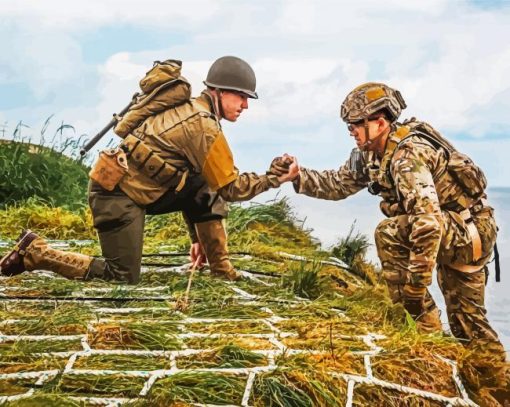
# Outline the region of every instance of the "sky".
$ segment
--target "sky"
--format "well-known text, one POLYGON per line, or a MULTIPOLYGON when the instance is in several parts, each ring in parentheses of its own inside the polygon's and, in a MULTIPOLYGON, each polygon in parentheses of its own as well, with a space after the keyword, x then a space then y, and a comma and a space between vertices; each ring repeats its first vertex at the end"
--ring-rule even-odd
MULTIPOLYGON (((51 140, 62 123, 74 126, 65 129, 63 138, 90 138, 127 104, 138 89, 138 82, 155 60, 178 59, 183 61, 183 75, 191 81, 195 96, 201 92, 209 65, 223 55, 235 55, 248 61, 256 71, 259 100, 251 100, 249 108, 236 123, 224 123, 223 128, 234 154, 236 166, 242 171, 264 172, 273 157, 286 152, 297 156, 301 165, 318 169, 336 169, 345 162, 354 144, 339 116, 339 106, 349 91, 366 81, 380 81, 400 90, 408 105, 401 118, 416 117, 433 125, 484 169, 491 187, 510 187, 510 117, 510 0, 209 0, 73 0, 0 0, 0 137, 10 138, 17 127, 23 138, 38 141, 42 129, 46 129, 46 140, 51 140)), ((280 197, 287 196, 297 215, 326 248, 345 236, 355 220, 355 230, 367 235, 373 244, 373 231, 383 217, 378 208, 379 199, 362 192, 342 202, 322 201, 294 194, 290 185, 285 185, 279 193, 280 197)), ((496 302, 505 300, 507 283, 488 289, 489 317, 509 348, 510 330, 506 321, 507 305, 496 302)), ((500 228, 498 245, 506 248, 510 239, 509 193, 496 190, 491 194, 500 228)), ((111 132, 93 149, 90 161, 105 144, 119 141, 111 132)), ((254 199, 260 202, 273 198, 278 191, 272 190, 254 199)), ((370 260, 378 262, 374 245, 367 254, 370 260)), ((503 250, 503 268, 510 258, 503 250)), ((441 304, 441 297, 434 285, 434 296, 441 304)))
MULTIPOLYGON (((510 45, 510 0, 430 0, 426 1, 392 0, 381 1, 219 0, 174 1, 166 0, 97 0, 75 1, 1 0, 0 8, 0 136, 10 137, 20 122, 22 136, 37 140, 46 120, 51 118, 45 134, 52 135, 63 122, 72 125, 64 134, 69 137, 91 137, 127 104, 138 87, 138 82, 155 60, 178 59, 183 61, 183 75, 191 81, 194 95, 200 94, 208 68, 215 59, 225 55, 236 55, 248 61, 256 71, 259 100, 250 100, 249 108, 236 123, 224 123, 224 130, 234 153, 236 165, 242 171, 264 172, 273 157, 286 152, 297 156, 301 165, 318 169, 338 168, 346 159, 354 144, 339 116, 339 106, 348 92, 363 82, 380 81, 400 90, 408 105, 401 118, 416 117, 433 125, 485 170, 491 187, 510 187, 510 166, 505 165, 510 147, 510 45)), ((331 204, 291 196, 305 216, 333 208, 331 204)), ((110 133, 93 153, 112 139, 118 140, 110 133)), ((327 241, 334 239, 332 231, 323 233, 327 241)), ((322 225, 323 229, 338 229, 338 225, 322 225)), ((285 187, 284 194, 294 195, 290 187, 285 187)))

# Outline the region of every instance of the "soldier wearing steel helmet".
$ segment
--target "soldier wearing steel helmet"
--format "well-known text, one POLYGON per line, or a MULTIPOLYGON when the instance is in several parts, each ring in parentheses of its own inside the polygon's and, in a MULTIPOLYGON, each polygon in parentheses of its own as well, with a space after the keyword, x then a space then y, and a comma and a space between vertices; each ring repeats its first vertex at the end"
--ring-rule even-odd
POLYGON ((282 180, 293 180, 296 192, 321 199, 341 200, 366 188, 372 193, 381 197, 380 208, 387 218, 376 227, 375 239, 383 275, 394 303, 401 303, 415 320, 419 330, 423 332, 441 331, 441 324, 438 309, 428 290, 435 266, 440 287, 445 299, 451 332, 465 343, 475 347, 482 344, 484 349, 491 349, 497 363, 505 360, 505 353, 496 333, 487 320, 484 299, 487 265, 491 257, 496 238, 496 227, 493 208, 488 204, 485 192, 485 178, 479 168, 466 156, 460 153, 431 126, 413 119, 401 123, 396 122, 406 105, 399 91, 380 83, 366 83, 351 91, 342 103, 340 114, 357 146, 347 161, 339 170, 320 171, 295 166, 282 180))
POLYGON ((223 118, 234 123, 248 106, 248 99, 257 99, 255 73, 248 63, 234 56, 224 56, 213 63, 204 82, 207 88, 197 97, 148 118, 132 132, 136 145, 131 147, 126 139, 122 142, 129 151, 128 158, 129 170, 112 192, 92 181, 89 188, 89 202, 101 245, 103 258, 98 259, 76 253, 64 252, 51 248, 44 239, 29 230, 22 233, 14 249, 0 261, 1 274, 8 276, 18 274, 26 270, 43 269, 53 271, 67 278, 78 279, 96 278, 134 283, 139 282, 145 215, 182 211, 189 228, 192 243, 190 253, 193 262, 206 257, 213 274, 233 280, 241 277, 229 261, 225 228, 222 221, 227 213, 226 201, 244 201, 281 184, 278 176, 271 174, 240 173, 234 165, 233 157, 220 123, 223 118), (164 162, 165 168, 178 168, 183 176, 163 183, 152 172, 151 161, 156 159, 164 162), (132 161, 140 150, 146 158, 141 164, 132 161))

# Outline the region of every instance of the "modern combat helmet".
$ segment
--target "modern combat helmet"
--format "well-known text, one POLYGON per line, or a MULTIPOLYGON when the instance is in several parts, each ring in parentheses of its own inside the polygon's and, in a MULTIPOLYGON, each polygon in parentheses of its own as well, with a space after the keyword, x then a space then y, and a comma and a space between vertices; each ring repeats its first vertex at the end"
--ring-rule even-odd
POLYGON ((258 95, 255 91, 256 85, 256 79, 254 71, 248 63, 238 57, 230 56, 225 56, 216 60, 211 66, 208 72, 206 80, 203 83, 209 87, 230 90, 241 91, 251 98, 258 99, 258 95))
POLYGON ((361 121, 371 116, 377 112, 385 111, 388 119, 393 123, 400 115, 402 110, 406 108, 406 104, 402 96, 398 90, 391 88, 384 84, 380 83, 369 82, 359 86, 349 93, 341 105, 340 114, 343 121, 349 123, 353 123, 361 121))

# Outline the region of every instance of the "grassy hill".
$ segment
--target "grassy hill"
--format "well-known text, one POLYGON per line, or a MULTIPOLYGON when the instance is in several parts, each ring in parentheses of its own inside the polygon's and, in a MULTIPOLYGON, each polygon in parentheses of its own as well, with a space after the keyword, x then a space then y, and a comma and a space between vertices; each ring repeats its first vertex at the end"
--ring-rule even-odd
MULTIPOLYGON (((71 281, 37 271, 10 278, 0 278, 0 401, 14 406, 103 404, 114 405, 128 401, 140 406, 233 405, 302 407, 325 406, 397 406, 488 405, 490 382, 471 367, 472 356, 451 337, 441 334, 421 335, 402 306, 392 304, 374 266, 365 260, 366 238, 350 231, 332 251, 324 251, 295 215, 285 198, 262 204, 232 205, 228 223, 230 248, 234 264, 246 277, 235 285, 210 276, 205 269, 193 281, 189 308, 182 312, 175 307, 187 287, 187 255, 189 244, 185 225, 180 213, 147 218, 141 283, 135 287, 96 281, 85 282, 71 281), (464 386, 457 371, 463 371, 464 386)), ((101 255, 89 211, 77 198, 86 192, 86 167, 56 151, 27 144, 11 143, 0 145, 4 169, 10 161, 12 176, 2 175, 2 183, 12 187, 0 210, 2 254, 23 228, 31 228, 65 249, 101 255), (14 184, 25 182, 22 193, 15 191, 14 184)))

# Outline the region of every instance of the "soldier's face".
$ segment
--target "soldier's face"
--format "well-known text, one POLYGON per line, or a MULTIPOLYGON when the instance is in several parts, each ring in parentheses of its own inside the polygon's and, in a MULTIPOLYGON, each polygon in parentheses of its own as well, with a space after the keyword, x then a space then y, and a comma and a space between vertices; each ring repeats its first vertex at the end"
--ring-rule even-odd
POLYGON ((221 100, 223 111, 223 118, 229 121, 234 122, 236 121, 243 111, 243 110, 248 109, 248 98, 245 94, 241 92, 227 91, 222 91, 221 100))
POLYGON ((368 129, 368 135, 367 133, 367 129, 363 120, 355 123, 348 123, 348 129, 351 136, 354 137, 357 147, 361 150, 367 150, 369 151, 378 149, 378 144, 371 142, 378 137, 383 131, 383 127, 380 125, 385 123, 378 118, 368 119, 367 123, 368 129))
MULTIPOLYGON (((350 136, 354 138, 356 143, 357 147, 362 150, 367 150, 370 143, 367 143, 369 139, 367 136, 364 121, 353 123, 349 123, 348 128, 350 136)), ((370 127, 370 122, 369 125, 370 127)))

